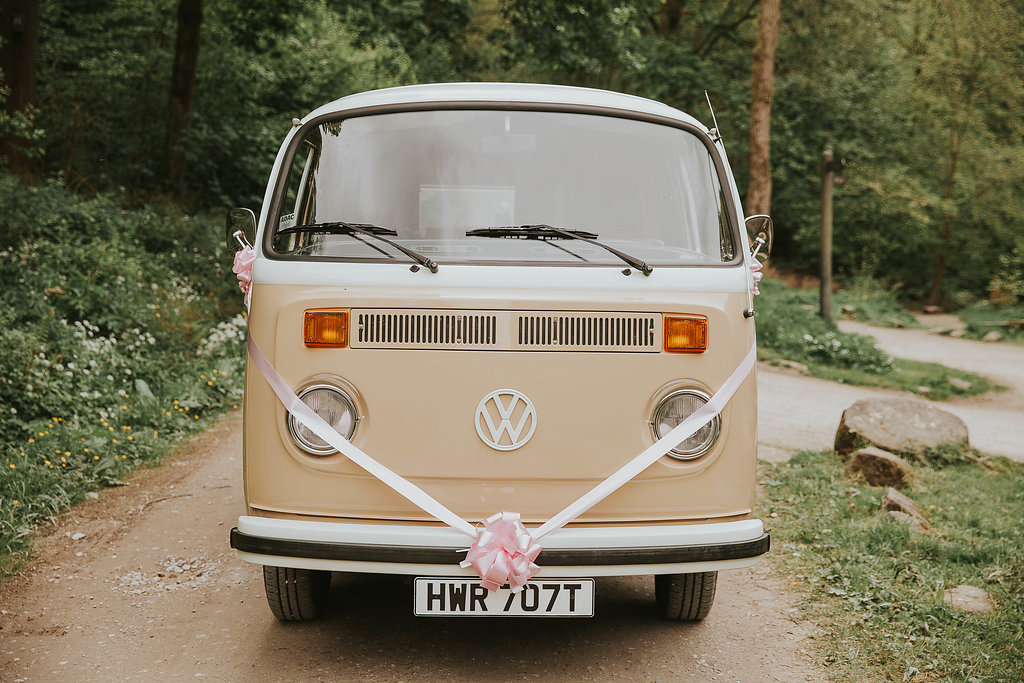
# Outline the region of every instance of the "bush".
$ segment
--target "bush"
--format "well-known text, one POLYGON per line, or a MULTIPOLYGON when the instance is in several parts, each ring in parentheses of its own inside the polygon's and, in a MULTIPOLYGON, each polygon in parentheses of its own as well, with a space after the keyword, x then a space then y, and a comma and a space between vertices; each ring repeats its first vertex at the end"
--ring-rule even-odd
POLYGON ((79 201, 56 183, 30 188, 0 176, 0 231, 5 247, 0 253, 0 400, 0 457, 4 458, 0 480, 0 575, 13 570, 35 524, 80 500, 89 490, 115 482, 137 465, 157 458, 183 435, 204 426, 221 411, 239 403, 244 381, 244 323, 226 252, 212 221, 154 209, 125 211, 110 196, 79 201))
POLYGON ((877 280, 862 276, 851 278, 848 285, 833 295, 833 316, 841 315, 862 322, 882 327, 903 328, 916 328, 921 326, 910 312, 906 311, 899 298, 900 286, 887 284, 877 280))

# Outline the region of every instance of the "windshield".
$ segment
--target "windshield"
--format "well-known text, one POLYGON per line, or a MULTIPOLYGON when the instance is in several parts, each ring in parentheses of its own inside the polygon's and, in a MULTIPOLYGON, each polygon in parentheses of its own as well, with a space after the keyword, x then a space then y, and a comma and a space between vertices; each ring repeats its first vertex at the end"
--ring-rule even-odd
POLYGON ((273 251, 278 254, 347 260, 409 259, 393 247, 355 231, 305 231, 300 228, 339 221, 394 230, 391 240, 441 263, 548 263, 621 265, 622 261, 606 249, 583 241, 541 236, 535 231, 488 231, 484 228, 541 225, 591 233, 602 243, 654 265, 714 264, 732 261, 736 251, 726 215, 722 187, 706 147, 695 135, 668 125, 599 115, 558 112, 485 110, 434 110, 362 116, 321 124, 306 134, 287 166, 287 177, 274 219, 273 251))

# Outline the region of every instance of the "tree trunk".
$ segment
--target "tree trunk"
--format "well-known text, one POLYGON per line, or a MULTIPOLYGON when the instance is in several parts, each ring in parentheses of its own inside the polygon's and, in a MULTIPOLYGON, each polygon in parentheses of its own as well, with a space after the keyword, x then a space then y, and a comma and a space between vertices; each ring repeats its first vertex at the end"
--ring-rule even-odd
MULTIPOLYGON (((943 224, 940 250, 936 265, 936 269, 931 289, 924 303, 928 306, 934 306, 938 304, 945 272, 952 255, 951 241, 952 237, 953 215, 949 207, 952 199, 961 146, 967 123, 966 114, 961 126, 956 120, 950 129, 949 142, 950 161, 947 171, 944 194, 943 224)), ((956 110, 954 106, 954 119, 956 110)))
POLYGON ((758 38, 754 53, 752 85, 750 140, 749 158, 750 178, 746 200, 746 215, 768 214, 770 210, 772 191, 770 156, 770 123, 774 66, 780 19, 780 0, 761 0, 761 12, 758 24, 758 38))
MULTIPOLYGON (((9 91, 4 107, 6 113, 12 116, 21 113, 31 114, 30 109, 35 105, 40 7, 39 0, 5 0, 0 6, 0 68, 3 72, 3 79, 9 91)), ((28 153, 29 142, 11 133, 6 133, 0 141, 0 155, 6 157, 10 170, 24 181, 34 179, 37 170, 36 164, 28 153)))
POLYGON ((166 144, 167 172, 166 179, 168 188, 174 198, 181 200, 184 192, 185 162, 184 136, 190 125, 190 117, 193 106, 202 17, 202 0, 180 0, 178 7, 178 23, 169 99, 166 144))

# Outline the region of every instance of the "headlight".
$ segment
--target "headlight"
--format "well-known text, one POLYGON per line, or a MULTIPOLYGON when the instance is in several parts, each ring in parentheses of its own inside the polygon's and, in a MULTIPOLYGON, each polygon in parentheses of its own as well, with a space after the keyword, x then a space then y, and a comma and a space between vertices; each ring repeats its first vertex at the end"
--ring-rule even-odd
MULTIPOLYGON (((357 412, 351 399, 343 392, 331 385, 317 384, 306 388, 298 394, 299 398, 346 439, 350 439, 354 432, 357 419, 357 412)), ((337 451, 288 413, 288 428, 292 437, 300 448, 313 455, 322 456, 333 454, 337 451)))
MULTIPOLYGON (((652 417, 652 426, 655 438, 659 439, 663 437, 684 420, 708 402, 709 397, 699 390, 686 389, 671 393, 659 402, 652 417)), ((695 459, 707 453, 715 443, 720 433, 721 419, 717 415, 711 421, 688 438, 677 445, 668 453, 671 457, 682 460, 695 459)))

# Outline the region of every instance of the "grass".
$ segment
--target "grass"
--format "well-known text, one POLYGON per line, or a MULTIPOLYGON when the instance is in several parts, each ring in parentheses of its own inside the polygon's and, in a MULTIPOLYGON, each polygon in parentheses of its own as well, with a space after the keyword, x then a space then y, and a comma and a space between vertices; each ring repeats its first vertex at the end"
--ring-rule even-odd
MULTIPOLYGON (((950 398, 977 395, 992 391, 1002 391, 1005 387, 994 385, 983 376, 947 367, 940 364, 893 358, 891 371, 883 374, 867 372, 858 368, 842 368, 808 359, 803 362, 809 374, 829 381, 862 386, 878 386, 911 392, 928 399, 941 401, 950 398), (969 387, 950 383, 950 377, 968 383, 969 387)), ((784 366, 786 360, 792 360, 770 349, 759 349, 759 359, 774 365, 784 366)))
POLYGON ((1001 335, 1003 341, 1007 341, 1024 344, 1024 327, 1010 327, 1009 323, 1014 322, 1019 326, 1024 320, 1024 305, 1009 305, 999 306, 983 301, 967 306, 956 313, 967 325, 965 337, 980 339, 990 332, 995 331, 1001 335))
POLYGON ((773 544, 772 560, 801 598, 805 617, 815 620, 824 635, 823 648, 832 678, 842 681, 882 680, 901 681, 1024 681, 1024 555, 1024 466, 1004 459, 973 460, 977 455, 935 451, 930 463, 916 463, 917 477, 906 492, 926 514, 935 532, 927 535, 914 533, 879 512, 883 491, 845 477, 842 464, 832 452, 802 452, 783 465, 761 464, 762 516, 770 521, 773 544), (953 609, 943 602, 943 590, 965 583, 987 590, 997 607, 989 615, 973 615, 953 609))
MULTIPOLYGON (((756 302, 759 350, 759 358, 779 365, 784 361, 794 361, 806 366, 809 373, 823 379, 857 385, 876 386, 908 391, 935 400, 981 394, 996 388, 984 377, 937 364, 891 358, 879 348, 871 337, 839 331, 835 323, 817 316, 817 292, 792 288, 777 281, 761 281, 762 294, 756 302), (951 377, 964 382, 955 384, 950 382, 951 377)), ((905 326, 916 325, 912 316, 901 309, 893 296, 862 284, 845 295, 848 300, 859 302, 855 310, 864 312, 862 320, 875 323, 882 319, 905 326)))

